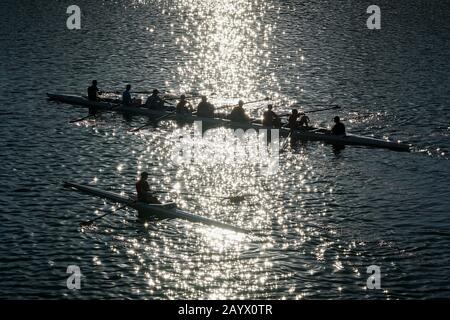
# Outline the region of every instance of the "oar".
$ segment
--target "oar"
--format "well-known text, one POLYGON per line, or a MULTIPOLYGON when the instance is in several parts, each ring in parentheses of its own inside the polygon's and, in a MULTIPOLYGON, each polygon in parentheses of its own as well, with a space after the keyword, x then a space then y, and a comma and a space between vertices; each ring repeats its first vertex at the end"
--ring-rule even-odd
POLYGON ((69 123, 74 123, 83 121, 89 118, 94 117, 98 114, 96 113, 92 114, 91 114, 82 118, 71 120, 70 119, 69 123))
MULTIPOLYGON (((232 202, 240 202, 244 200, 245 200, 246 197, 257 196, 255 195, 240 195, 224 197, 222 196, 213 196, 203 195, 201 194, 200 196, 208 198, 214 198, 226 200, 230 200, 232 202)), ((190 194, 185 194, 188 195, 190 194)))
POLYGON ((313 110, 305 111, 303 112, 308 113, 312 113, 325 111, 330 110, 340 109, 341 107, 338 105, 333 105, 331 106, 326 108, 313 110))
POLYGON ((292 129, 291 129, 288 136, 284 142, 282 147, 280 151, 280 152, 284 152, 287 146, 292 134, 292 129))
MULTIPOLYGON (((140 94, 151 94, 154 92, 152 91, 136 91, 132 90, 134 91, 130 91, 131 93, 140 94)), ((107 91, 102 91, 102 93, 109 93, 116 94, 120 94, 123 93, 119 90, 110 90, 112 91, 105 90, 107 91)), ((162 92, 167 92, 166 90, 162 90, 162 92)))
POLYGON ((175 111, 169 113, 163 116, 151 120, 145 124, 139 127, 130 129, 127 131, 132 132, 136 132, 146 127, 154 124, 176 113, 176 109, 175 111))
MULTIPOLYGON (((255 103, 265 101, 267 101, 271 99, 268 97, 265 98, 260 100, 256 100, 252 101, 244 102, 244 105, 247 104, 255 103)), ((238 105, 227 105, 220 107, 216 108, 216 112, 218 110, 234 107, 238 105)))
MULTIPOLYGON (((217 196, 201 194, 183 193, 178 193, 176 194, 184 195, 188 195, 192 196, 194 195, 201 196, 207 198, 214 198, 226 200, 230 200, 232 202, 239 202, 245 200, 246 197, 250 197, 255 196, 257 195, 251 194, 242 195, 223 197, 225 196, 217 196)), ((161 191, 155 191, 155 193, 172 193, 168 191, 159 190, 161 191)))
POLYGON ((83 227, 89 226, 93 224, 96 221, 102 218, 115 212, 116 211, 123 209, 129 205, 124 205, 120 207, 117 210, 108 212, 100 216, 86 222, 84 222, 80 223, 80 226, 83 227))
POLYGON ((255 196, 257 195, 240 195, 224 197, 225 196, 214 196, 202 194, 197 194, 183 193, 179 193, 177 194, 184 195, 198 195, 207 198, 213 198, 225 200, 229 200, 232 202, 240 202, 244 200, 245 200, 246 197, 255 196))
POLYGON ((94 112, 94 113, 84 117, 78 119, 70 120, 69 123, 74 123, 78 122, 83 121, 89 118, 94 117, 102 113, 106 112, 111 111, 111 112, 117 110, 121 105, 122 104, 117 104, 119 105, 116 105, 110 109, 105 110, 97 112, 94 112))
MULTIPOLYGON (((335 105, 335 106, 327 108, 312 110, 307 111, 303 111, 303 113, 312 113, 325 111, 330 110, 340 109, 341 107, 339 105, 335 105)), ((279 115, 281 117, 283 117, 291 115, 290 113, 288 113, 279 115)), ((295 106, 294 104, 293 106, 295 106)))
POLYGON ((174 106, 174 103, 169 102, 165 99, 162 99, 163 102, 171 106, 174 106))
MULTIPOLYGON (((336 104, 315 104, 312 106, 319 107, 324 107, 335 106, 339 106, 336 104)), ((296 103, 297 104, 292 104, 295 106, 301 106, 300 104, 296 103)))
MULTIPOLYGON (((217 94, 214 92, 208 95, 204 95, 200 94, 196 95, 192 95, 185 98, 186 100, 191 99, 202 98, 200 97, 207 96, 213 96, 217 94)), ((167 100, 176 100, 180 98, 178 97, 177 97, 173 96, 175 97, 165 98, 167 100)))
MULTIPOLYGON (((111 98, 99 97, 99 102, 108 102, 116 104, 114 103, 120 103, 120 99, 116 98, 111 98)), ((84 96, 84 95, 81 97, 88 99, 88 96, 84 96)))

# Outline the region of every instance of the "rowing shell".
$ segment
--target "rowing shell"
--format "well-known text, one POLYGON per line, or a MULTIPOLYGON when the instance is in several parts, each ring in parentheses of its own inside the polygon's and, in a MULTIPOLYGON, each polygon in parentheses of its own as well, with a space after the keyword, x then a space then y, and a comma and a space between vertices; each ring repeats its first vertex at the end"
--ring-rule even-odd
POLYGON ((123 204, 135 209, 139 212, 139 218, 146 220, 157 217, 157 218, 183 219, 192 222, 200 223, 237 232, 248 233, 247 230, 224 223, 184 211, 176 207, 176 204, 172 203, 166 204, 149 204, 142 202, 135 201, 134 199, 112 192, 89 186, 65 181, 64 186, 81 192, 87 194, 110 200, 114 202, 123 204))
MULTIPOLYGON (((153 117, 169 116, 165 119, 175 119, 189 122, 200 121, 207 125, 214 125, 223 126, 236 129, 255 129, 257 130, 266 129, 270 130, 271 128, 262 126, 261 124, 236 122, 230 121, 229 119, 200 117, 193 114, 175 114, 171 111, 149 109, 144 107, 132 107, 114 104, 107 102, 93 102, 83 97, 74 95, 48 94, 49 99, 72 105, 87 107, 94 107, 100 110, 112 110, 116 112, 153 117)), ((355 145, 379 148, 384 148, 399 151, 410 151, 411 145, 404 143, 351 134, 343 135, 335 135, 328 133, 324 128, 309 128, 305 129, 294 130, 292 137, 301 140, 322 141, 326 143, 348 145, 355 145)), ((280 136, 289 136, 290 129, 284 127, 280 129, 280 136)))

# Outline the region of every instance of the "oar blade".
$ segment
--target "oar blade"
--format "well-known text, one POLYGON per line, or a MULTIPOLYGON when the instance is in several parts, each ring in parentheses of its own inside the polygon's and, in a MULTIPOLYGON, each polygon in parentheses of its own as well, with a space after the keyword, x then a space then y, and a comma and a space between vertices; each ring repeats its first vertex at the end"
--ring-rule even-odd
POLYGON ((127 131, 132 133, 137 132, 149 125, 150 124, 146 124, 146 125, 135 128, 132 128, 127 131))
POLYGON ((128 132, 137 132, 145 128, 150 126, 154 126, 156 125, 156 121, 157 119, 150 121, 147 123, 139 127, 129 129, 128 132))
POLYGON ((83 121, 87 119, 96 116, 94 115, 90 115, 82 118, 71 120, 70 119, 69 123, 75 123, 83 121))

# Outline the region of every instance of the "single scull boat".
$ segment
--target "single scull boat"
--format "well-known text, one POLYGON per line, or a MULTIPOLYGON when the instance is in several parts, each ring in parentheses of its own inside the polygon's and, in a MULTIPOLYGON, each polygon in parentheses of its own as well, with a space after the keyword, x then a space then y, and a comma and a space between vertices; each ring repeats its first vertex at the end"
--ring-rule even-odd
POLYGON ((86 194, 95 196, 126 205, 137 210, 139 214, 139 219, 147 220, 155 217, 167 219, 183 219, 192 222, 200 223, 237 232, 248 233, 247 230, 224 223, 184 211, 176 207, 176 204, 172 203, 164 204, 152 204, 136 201, 135 199, 112 192, 90 186, 69 182, 65 182, 64 187, 73 189, 86 194))

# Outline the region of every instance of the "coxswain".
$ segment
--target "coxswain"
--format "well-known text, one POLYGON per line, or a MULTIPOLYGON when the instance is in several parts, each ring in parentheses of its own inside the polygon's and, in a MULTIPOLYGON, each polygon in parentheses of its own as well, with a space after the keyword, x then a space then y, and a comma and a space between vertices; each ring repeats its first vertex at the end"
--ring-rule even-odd
POLYGON ((335 125, 332 127, 331 132, 332 134, 337 135, 346 135, 346 131, 345 126, 341 121, 340 123, 340 118, 337 116, 335 116, 334 119, 335 125))
POLYGON ((87 91, 88 93, 88 100, 91 101, 100 101, 99 95, 100 95, 103 93, 98 89, 97 84, 97 80, 93 80, 92 83, 92 85, 88 87, 87 91))
POLYGON ((148 97, 144 106, 150 109, 154 109, 161 110, 165 109, 164 102, 164 100, 163 99, 159 97, 159 91, 156 89, 154 89, 151 96, 148 97))
POLYGON ((176 106, 176 113, 181 114, 193 113, 192 112, 192 108, 190 104, 186 99, 186 97, 184 94, 180 96, 180 100, 176 106))
POLYGON ((250 120, 248 116, 246 114, 244 109, 243 108, 244 103, 241 99, 240 101, 239 99, 238 106, 234 107, 232 111, 229 116, 229 119, 234 122, 250 122, 250 120))
POLYGON ((268 109, 264 112, 263 117, 263 123, 262 121, 263 126, 270 127, 279 127, 281 124, 281 122, 280 118, 276 113, 272 111, 273 107, 270 103, 268 106, 268 109))
POLYGON ((148 176, 148 172, 143 172, 141 173, 141 177, 139 180, 136 184, 137 198, 138 201, 147 203, 156 204, 161 204, 161 202, 151 193, 149 185, 147 181, 148 176))
POLYGON ((213 118, 214 116, 214 106, 210 103, 207 101, 207 97, 206 96, 202 96, 201 98, 201 102, 198 104, 197 109, 197 113, 196 111, 197 116, 204 117, 213 118))

